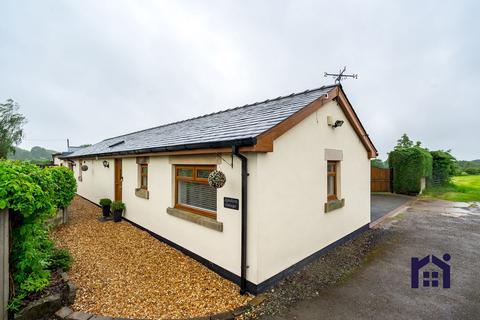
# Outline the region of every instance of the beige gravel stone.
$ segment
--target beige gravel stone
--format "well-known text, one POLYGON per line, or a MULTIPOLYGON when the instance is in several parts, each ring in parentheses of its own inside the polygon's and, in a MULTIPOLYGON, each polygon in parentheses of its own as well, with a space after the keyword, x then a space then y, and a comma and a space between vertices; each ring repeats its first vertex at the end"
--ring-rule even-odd
POLYGON ((175 249, 157 240, 145 232, 127 223, 100 222, 95 219, 101 215, 101 209, 80 197, 76 197, 70 208, 68 223, 52 230, 51 233, 58 246, 67 248, 74 258, 74 263, 68 274, 77 287, 77 295, 73 306, 73 310, 113 317, 120 317, 150 319, 165 319, 195 317, 229 311, 247 303, 252 297, 240 295, 238 286, 224 279, 204 266, 175 249))

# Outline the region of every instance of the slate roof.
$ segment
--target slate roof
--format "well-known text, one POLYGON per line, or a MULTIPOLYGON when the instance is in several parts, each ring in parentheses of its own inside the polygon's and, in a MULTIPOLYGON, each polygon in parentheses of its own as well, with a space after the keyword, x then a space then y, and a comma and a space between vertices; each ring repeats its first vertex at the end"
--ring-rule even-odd
POLYGON ((315 89, 250 104, 190 119, 135 132, 107 139, 88 147, 78 150, 67 156, 69 158, 92 156, 105 156, 110 155, 192 149, 230 146, 234 144, 241 145, 254 145, 257 136, 273 127, 334 88, 336 84, 315 89))

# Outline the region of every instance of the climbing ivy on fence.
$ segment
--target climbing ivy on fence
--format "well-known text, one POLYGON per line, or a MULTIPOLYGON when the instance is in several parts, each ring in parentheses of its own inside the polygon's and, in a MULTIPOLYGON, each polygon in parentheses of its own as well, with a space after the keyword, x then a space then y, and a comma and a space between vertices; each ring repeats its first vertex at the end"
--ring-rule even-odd
POLYGON ((71 172, 67 172, 63 169, 42 169, 28 162, 0 160, 0 209, 9 208, 12 231, 11 235, 12 245, 10 255, 10 272, 14 282, 10 299, 9 308, 14 311, 18 309, 22 300, 31 293, 40 291, 50 283, 50 271, 53 266, 57 265, 55 248, 53 242, 49 237, 48 231, 44 223, 46 219, 54 215, 57 206, 68 206, 76 189, 76 183, 71 172), (72 175, 73 182, 67 177, 67 173, 72 175))
POLYGON ((426 149, 419 147, 411 147, 407 148, 399 148, 389 153, 388 161, 390 168, 393 168, 393 184, 394 192, 406 194, 418 194, 421 189, 421 178, 424 177, 430 178, 432 174, 432 156, 426 149))

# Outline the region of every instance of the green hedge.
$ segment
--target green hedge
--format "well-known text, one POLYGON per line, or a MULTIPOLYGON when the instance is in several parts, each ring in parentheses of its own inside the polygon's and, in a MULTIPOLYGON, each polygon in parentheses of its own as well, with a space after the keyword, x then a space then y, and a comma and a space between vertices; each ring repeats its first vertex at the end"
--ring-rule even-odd
POLYGON ((388 161, 390 168, 393 168, 393 188, 395 193, 410 194, 418 194, 421 189, 421 178, 424 177, 430 178, 432 174, 432 156, 428 151, 420 147, 413 147, 409 148, 399 148, 389 153, 388 161))
MULTIPOLYGON (((12 247, 10 253, 10 271, 14 284, 14 295, 10 297, 9 309, 14 311, 19 308, 23 299, 31 293, 40 291, 50 283, 50 272, 55 266, 66 265, 65 253, 59 255, 54 246, 53 242, 49 237, 48 231, 44 224, 45 220, 54 215, 57 206, 68 206, 76 189, 76 182, 72 183, 65 170, 61 169, 42 169, 31 163, 19 161, 0 160, 0 209, 6 208, 10 209, 12 247)), ((67 173, 73 177, 72 173, 67 173)))
POLYGON ((53 189, 55 195, 53 199, 55 206, 59 208, 67 208, 72 201, 77 189, 77 185, 72 171, 65 167, 61 166, 56 167, 46 168, 45 170, 48 175, 53 179, 54 183, 53 189))
POLYGON ((432 183, 438 185, 442 185, 446 184, 450 181, 450 177, 454 175, 457 166, 456 163, 456 159, 449 153, 445 151, 439 150, 437 151, 431 151, 432 159, 433 160, 432 167, 432 183))

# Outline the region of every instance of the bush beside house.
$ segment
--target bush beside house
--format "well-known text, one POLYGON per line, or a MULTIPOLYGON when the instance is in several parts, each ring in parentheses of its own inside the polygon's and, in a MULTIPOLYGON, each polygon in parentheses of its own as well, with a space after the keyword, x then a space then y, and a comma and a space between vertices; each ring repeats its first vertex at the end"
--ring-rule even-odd
POLYGON ((0 209, 10 208, 11 233, 10 272, 13 283, 9 305, 10 311, 16 311, 22 306, 22 300, 31 294, 41 291, 49 285, 52 271, 58 267, 68 268, 71 262, 68 252, 56 249, 53 242, 50 238, 44 222, 53 215, 58 207, 66 208, 70 203, 76 190, 76 182, 71 171, 65 168, 52 168, 42 169, 28 162, 1 160, 0 165, 0 209))

